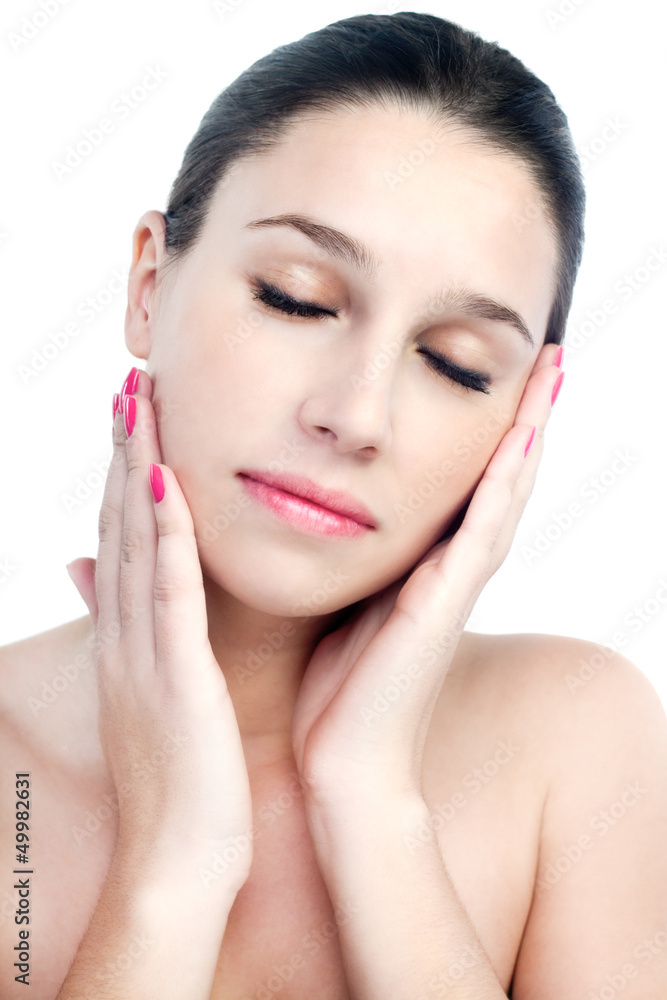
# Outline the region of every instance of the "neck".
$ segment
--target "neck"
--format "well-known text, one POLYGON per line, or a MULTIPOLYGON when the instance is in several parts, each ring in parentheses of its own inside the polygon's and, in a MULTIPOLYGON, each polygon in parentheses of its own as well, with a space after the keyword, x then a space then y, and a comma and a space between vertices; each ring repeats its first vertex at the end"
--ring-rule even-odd
POLYGON ((276 616, 248 607, 204 576, 209 638, 214 655, 224 675, 234 707, 249 768, 293 760, 291 733, 292 714, 304 674, 314 650, 321 638, 339 625, 347 614, 346 608, 324 615, 305 617, 276 616))

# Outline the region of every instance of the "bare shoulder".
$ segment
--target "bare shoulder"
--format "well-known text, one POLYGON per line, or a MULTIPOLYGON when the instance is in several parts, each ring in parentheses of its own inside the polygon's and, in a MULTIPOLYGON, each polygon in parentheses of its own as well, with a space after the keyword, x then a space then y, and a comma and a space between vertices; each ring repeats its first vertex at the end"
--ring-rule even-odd
POLYGON ((583 724, 590 734, 590 725, 601 730, 608 725, 615 731, 619 711, 627 719, 633 704, 637 714, 646 713, 642 725, 651 724, 657 734, 664 729, 666 718, 659 696, 650 681, 637 665, 620 653, 604 645, 579 638, 536 633, 510 634, 488 634, 464 632, 451 671, 455 683, 509 711, 530 708, 539 714, 541 721, 552 720, 544 739, 551 735, 561 739, 568 731, 572 737, 583 724))
POLYGON ((639 667, 624 655, 605 646, 577 638, 533 634, 498 636, 468 634, 460 661, 461 681, 490 703, 495 698, 498 710, 524 720, 540 762, 539 779, 545 786, 533 898, 516 964, 511 992, 514 1000, 540 995, 565 999, 589 989, 597 995, 621 991, 626 1000, 660 1000, 667 989, 667 764, 667 716, 657 691, 639 667))
POLYGON ((90 615, 0 647, 0 739, 4 747, 10 745, 19 746, 34 759, 48 761, 53 766, 97 756, 96 743, 97 686, 90 637, 93 633, 90 615))
MULTIPOLYGON (((656 788, 656 807, 667 807, 667 714, 655 687, 641 669, 627 657, 609 647, 579 638, 541 634, 488 635, 479 633, 466 633, 453 665, 452 688, 467 697, 464 714, 479 720, 478 726, 489 726, 493 720, 522 736, 540 762, 546 792, 542 834, 547 838, 549 825, 569 809, 576 817, 585 804, 604 798, 640 776, 656 788)), ((439 700, 447 702, 446 684, 439 700)))

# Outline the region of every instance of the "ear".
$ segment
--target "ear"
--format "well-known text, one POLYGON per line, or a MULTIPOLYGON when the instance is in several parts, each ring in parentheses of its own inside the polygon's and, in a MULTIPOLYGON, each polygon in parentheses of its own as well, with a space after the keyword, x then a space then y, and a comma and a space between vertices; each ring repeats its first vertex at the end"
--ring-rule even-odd
POLYGON ((151 210, 143 214, 134 230, 132 242, 132 259, 128 282, 128 302, 125 321, 125 338, 128 349, 135 357, 145 359, 149 356, 151 344, 151 320, 156 311, 156 277, 157 269, 165 259, 165 219, 163 214, 156 210, 151 210))

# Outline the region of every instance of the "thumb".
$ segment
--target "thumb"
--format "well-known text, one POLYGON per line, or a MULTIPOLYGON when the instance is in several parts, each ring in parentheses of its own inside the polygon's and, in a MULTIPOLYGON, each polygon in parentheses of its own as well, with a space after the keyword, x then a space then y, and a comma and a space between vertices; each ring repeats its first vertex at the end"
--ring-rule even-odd
POLYGON ((95 626, 97 625, 98 609, 95 587, 95 574, 96 560, 88 557, 80 557, 67 564, 66 568, 69 575, 88 608, 95 626))

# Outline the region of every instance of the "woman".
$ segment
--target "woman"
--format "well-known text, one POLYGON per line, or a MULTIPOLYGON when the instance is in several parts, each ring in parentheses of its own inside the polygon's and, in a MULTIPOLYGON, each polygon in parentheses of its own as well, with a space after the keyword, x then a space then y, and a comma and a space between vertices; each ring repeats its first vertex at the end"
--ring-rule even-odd
POLYGON ((2 738, 21 806, 46 771, 34 803, 3 822, 3 854, 18 853, 7 892, 29 922, 2 924, 3 994, 29 981, 40 997, 290 998, 484 997, 662 996, 667 979, 665 952, 646 950, 667 925, 667 866, 661 850, 667 828, 667 727, 657 695, 632 662, 593 643, 550 636, 488 636, 463 631, 477 596, 505 558, 536 476, 545 427, 563 382, 561 342, 582 248, 583 184, 565 118, 548 88, 505 51, 431 14, 349 17, 262 58, 218 96, 188 148, 166 212, 146 211, 134 231, 126 326, 126 344, 137 360, 113 405, 114 456, 101 505, 99 558, 71 563, 71 574, 91 613, 42 640, 3 649, 3 670, 20 692, 21 672, 45 670, 55 656, 81 670, 73 695, 42 716, 6 709, 2 738), (602 680, 573 700, 563 679, 604 650, 602 680))

